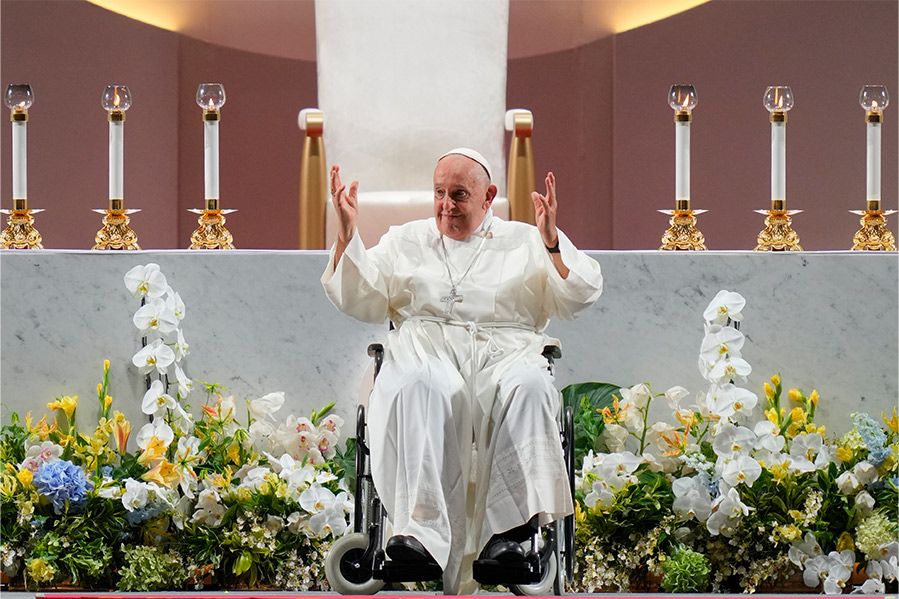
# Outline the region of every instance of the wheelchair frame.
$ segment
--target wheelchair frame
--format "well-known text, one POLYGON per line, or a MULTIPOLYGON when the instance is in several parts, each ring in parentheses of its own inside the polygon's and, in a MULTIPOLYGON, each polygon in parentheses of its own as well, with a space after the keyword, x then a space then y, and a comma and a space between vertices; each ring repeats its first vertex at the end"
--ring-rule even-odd
MULTIPOLYGON (((329 552, 325 564, 326 575, 333 589, 344 594, 375 594, 388 583, 429 581, 439 579, 442 573, 438 565, 387 560, 384 549, 384 531, 387 515, 377 494, 370 471, 366 429, 365 406, 358 406, 356 424, 355 484, 353 533, 336 541, 329 552)), ((570 515, 544 526, 532 535, 530 548, 523 564, 508 565, 489 560, 476 560, 473 567, 475 578, 480 584, 507 584, 515 595, 546 595, 551 591, 557 595, 563 594, 566 582, 572 583, 574 566, 574 516, 570 515)), ((574 482, 573 411, 571 407, 564 409, 560 424, 560 435, 571 495, 574 502, 574 482)), ((368 355, 374 359, 374 379, 378 377, 384 358, 383 344, 375 343, 368 346, 368 355)), ((554 368, 554 360, 562 357, 558 346, 546 345, 542 353, 549 365, 550 373, 554 368)))

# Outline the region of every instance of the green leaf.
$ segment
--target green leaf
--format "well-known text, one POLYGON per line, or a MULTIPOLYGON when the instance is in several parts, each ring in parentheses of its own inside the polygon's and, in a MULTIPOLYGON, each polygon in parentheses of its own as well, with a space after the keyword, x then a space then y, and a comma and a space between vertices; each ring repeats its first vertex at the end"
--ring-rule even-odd
POLYGON ((240 555, 235 562, 233 568, 233 573, 238 576, 249 570, 252 565, 253 561, 251 553, 247 551, 242 551, 240 555))
POLYGON ((562 389, 563 405, 565 408, 573 406, 576 417, 580 407, 582 398, 586 397, 595 409, 601 409, 612 405, 612 395, 618 392, 622 386, 609 383, 599 382, 585 382, 583 383, 571 384, 562 389))

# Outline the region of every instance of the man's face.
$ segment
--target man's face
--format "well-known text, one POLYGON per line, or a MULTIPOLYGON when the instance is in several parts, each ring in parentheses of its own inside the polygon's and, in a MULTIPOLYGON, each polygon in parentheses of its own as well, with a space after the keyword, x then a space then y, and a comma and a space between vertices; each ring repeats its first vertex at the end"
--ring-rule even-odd
POLYGON ((491 184, 483 167, 475 161, 463 155, 452 154, 440 159, 434 173, 434 212, 438 230, 451 239, 464 240, 481 225, 497 191, 496 186, 491 184))

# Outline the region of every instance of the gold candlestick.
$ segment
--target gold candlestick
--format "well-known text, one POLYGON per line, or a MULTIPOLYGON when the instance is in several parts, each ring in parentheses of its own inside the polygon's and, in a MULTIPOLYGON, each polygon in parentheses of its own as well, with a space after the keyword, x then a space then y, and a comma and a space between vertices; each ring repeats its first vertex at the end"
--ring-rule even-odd
POLYGON ((786 200, 772 200, 772 207, 768 210, 756 210, 755 212, 765 215, 765 227, 759 234, 757 238, 758 245, 753 249, 756 251, 802 251, 799 241, 799 236, 791 227, 791 216, 802 212, 802 210, 786 210, 786 200))
POLYGON ((130 220, 129 215, 141 211, 137 209, 125 209, 123 199, 110 199, 108 209, 93 209, 96 213, 105 215, 102 221, 103 226, 96 234, 93 250, 140 250, 135 231, 129 226, 130 220))
POLYGON ((234 249, 232 235, 225 226, 225 215, 236 212, 236 210, 225 210, 219 209, 219 199, 207 199, 205 210, 189 209, 192 213, 200 215, 198 228, 192 233, 190 249, 203 249, 207 250, 222 249, 234 249))
POLYGON ((887 226, 885 217, 897 212, 894 210, 882 211, 880 200, 868 200, 866 210, 862 211, 850 210, 851 213, 861 216, 860 223, 861 227, 853 237, 852 250, 867 251, 897 251, 894 235, 887 226))
POLYGON ((0 235, 0 245, 4 249, 43 249, 41 235, 33 225, 35 218, 31 215, 44 211, 40 209, 29 209, 27 199, 13 199, 14 206, 13 210, 2 209, 0 213, 8 214, 7 225, 0 235))
POLYGON ((706 249, 704 236, 696 225, 696 216, 707 211, 705 210, 691 210, 689 199, 676 200, 676 210, 659 210, 659 212, 671 216, 670 225, 662 237, 660 250, 683 250, 702 251, 706 249))

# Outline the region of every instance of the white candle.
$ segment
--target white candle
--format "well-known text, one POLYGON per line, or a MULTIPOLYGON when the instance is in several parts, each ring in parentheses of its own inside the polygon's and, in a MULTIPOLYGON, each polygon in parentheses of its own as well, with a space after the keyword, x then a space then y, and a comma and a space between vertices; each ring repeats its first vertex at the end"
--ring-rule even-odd
POLYGON ((217 120, 206 120, 204 123, 204 153, 205 167, 204 171, 205 193, 205 199, 219 199, 219 124, 217 120))
POLYGON ((109 199, 123 199, 123 151, 124 129, 124 121, 109 121, 109 199))
POLYGON ((27 121, 12 121, 12 191, 13 199, 27 199, 27 121))
POLYGON ((786 200, 786 179, 785 175, 786 165, 786 153, 785 149, 786 137, 786 122, 771 122, 771 200, 786 200))
POLYGON ((867 200, 881 200, 881 178, 880 174, 881 158, 881 123, 877 122, 867 122, 867 174, 866 178, 867 196, 867 200))
POLYGON ((690 121, 679 121, 675 123, 676 166, 675 164, 675 200, 689 200, 690 196, 690 121))

